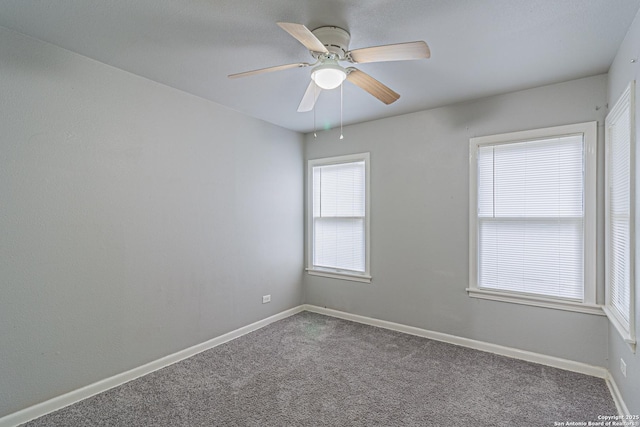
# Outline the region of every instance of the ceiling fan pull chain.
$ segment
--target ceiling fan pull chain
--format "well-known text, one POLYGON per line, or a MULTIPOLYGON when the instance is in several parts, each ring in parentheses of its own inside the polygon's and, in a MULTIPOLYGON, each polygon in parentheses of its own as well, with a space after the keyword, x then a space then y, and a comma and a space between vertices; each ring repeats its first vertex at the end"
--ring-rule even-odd
MULTIPOLYGON (((317 128, 316 121, 316 105, 314 102, 313 109, 313 123, 314 133, 313 131, 314 138, 317 138, 317 134, 316 132, 317 128)), ((314 99, 317 99, 317 87, 314 83, 314 99)))
POLYGON ((344 139, 343 132, 343 83, 341 83, 340 86, 340 135, 339 139, 342 140, 344 139))

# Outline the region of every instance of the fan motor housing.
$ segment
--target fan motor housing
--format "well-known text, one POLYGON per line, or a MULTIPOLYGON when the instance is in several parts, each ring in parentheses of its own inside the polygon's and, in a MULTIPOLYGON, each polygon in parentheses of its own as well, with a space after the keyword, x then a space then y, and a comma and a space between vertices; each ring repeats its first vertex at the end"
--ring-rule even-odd
MULTIPOLYGON (((311 32, 320 40, 330 53, 335 54, 340 59, 345 59, 350 40, 350 34, 345 30, 341 28, 333 26, 325 26, 323 27, 319 27, 311 32)), ((314 53, 312 55, 317 58, 321 55, 314 53)))

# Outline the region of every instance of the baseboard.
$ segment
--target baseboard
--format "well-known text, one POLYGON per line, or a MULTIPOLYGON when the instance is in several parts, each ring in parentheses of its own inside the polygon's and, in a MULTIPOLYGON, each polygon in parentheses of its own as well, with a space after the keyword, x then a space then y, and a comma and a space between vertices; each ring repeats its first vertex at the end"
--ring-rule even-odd
POLYGON ((484 342, 377 319, 311 305, 305 304, 282 312, 199 344, 125 372, 89 385, 0 418, 0 427, 13 427, 42 416, 145 375, 222 344, 275 322, 303 311, 308 311, 409 334, 514 358, 593 376, 605 379, 620 415, 629 415, 629 411, 613 378, 606 368, 518 349, 484 342))
POLYGON ((624 416, 631 415, 613 377, 606 368, 532 352, 451 335, 396 323, 367 317, 312 305, 306 304, 302 306, 304 310, 378 327, 449 343, 535 363, 601 378, 605 380, 615 404, 619 415, 624 416))
POLYGON ((290 309, 204 342, 148 363, 144 365, 86 386, 0 418, 0 427, 13 427, 58 410, 72 404, 108 390, 197 354, 232 340, 268 325, 272 323, 303 311, 303 305, 290 309))
POLYGON ((612 375, 608 371, 606 381, 606 382, 611 394, 619 414, 623 416, 627 416, 631 415, 622 397, 622 395, 612 375))
POLYGON ((365 324, 431 339, 513 358, 580 373, 604 379, 610 378, 606 368, 537 353, 475 340, 419 328, 382 320, 367 317, 306 304, 302 306, 304 310, 365 324))

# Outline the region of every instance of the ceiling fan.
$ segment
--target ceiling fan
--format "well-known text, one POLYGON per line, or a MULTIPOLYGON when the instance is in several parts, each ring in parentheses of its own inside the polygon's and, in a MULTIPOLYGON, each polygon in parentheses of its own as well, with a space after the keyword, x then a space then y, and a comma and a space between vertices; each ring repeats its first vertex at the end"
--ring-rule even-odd
POLYGON ((399 99, 400 95, 366 73, 353 67, 343 67, 338 63, 345 61, 355 64, 388 61, 425 59, 430 57, 430 51, 428 45, 423 41, 418 41, 380 46, 357 49, 349 51, 350 34, 344 29, 333 26, 324 26, 311 31, 305 26, 301 24, 279 22, 278 25, 292 36, 308 49, 317 62, 309 64, 304 62, 275 66, 228 75, 229 78, 245 77, 262 73, 304 67, 312 67, 311 80, 297 110, 299 112, 304 112, 312 110, 322 89, 329 90, 340 86, 345 79, 366 91, 384 103, 389 105, 399 99))

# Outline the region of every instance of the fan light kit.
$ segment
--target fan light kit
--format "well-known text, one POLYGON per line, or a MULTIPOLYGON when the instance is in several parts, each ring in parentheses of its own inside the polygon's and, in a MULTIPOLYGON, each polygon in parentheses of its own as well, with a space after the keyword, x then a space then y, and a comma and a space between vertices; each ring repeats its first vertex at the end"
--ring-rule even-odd
POLYGON ((326 59, 319 65, 314 68, 311 74, 311 78, 319 88, 327 90, 335 89, 342 84, 347 75, 345 69, 339 65, 337 61, 333 59, 326 59))
POLYGON ((355 64, 376 62, 426 59, 430 57, 430 51, 428 45, 423 41, 418 41, 357 49, 349 51, 350 34, 344 29, 333 26, 324 26, 311 31, 305 26, 301 24, 279 22, 279 26, 306 47, 316 62, 311 64, 302 62, 265 68, 228 75, 229 78, 244 77, 267 72, 278 71, 293 68, 312 67, 311 80, 297 110, 299 112, 305 112, 313 110, 318 97, 321 91, 334 89, 341 86, 345 79, 364 90, 387 105, 392 103, 399 99, 400 95, 366 73, 353 67, 345 68, 338 63, 346 61, 355 64))

